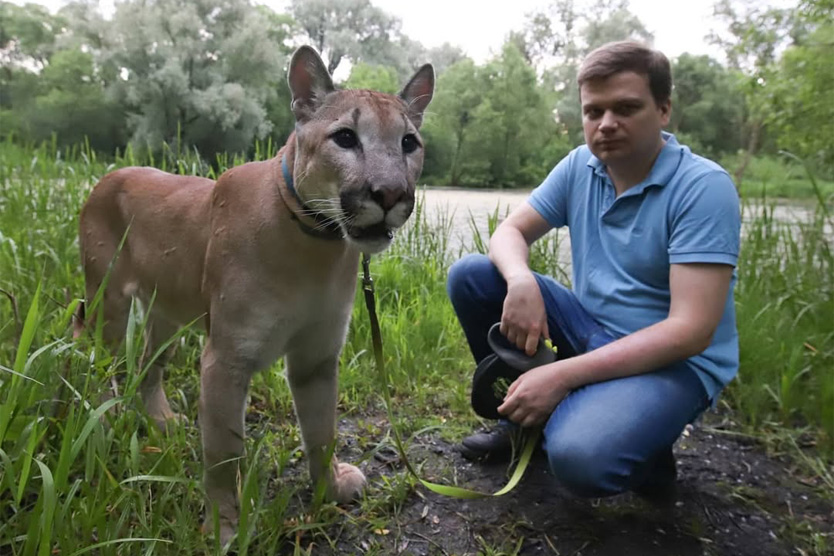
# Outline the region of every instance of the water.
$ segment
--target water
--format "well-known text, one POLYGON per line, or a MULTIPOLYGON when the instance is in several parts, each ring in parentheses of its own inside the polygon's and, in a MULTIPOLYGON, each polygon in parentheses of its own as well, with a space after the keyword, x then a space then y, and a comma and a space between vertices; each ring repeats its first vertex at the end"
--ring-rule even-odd
POLYGON ((442 216, 449 219, 451 232, 450 247, 454 252, 460 248, 472 250, 473 222, 484 241, 488 238, 488 218, 498 210, 499 220, 503 220, 508 213, 526 199, 530 191, 481 190, 444 188, 439 189, 433 188, 420 191, 419 195, 422 197, 429 223, 434 222, 442 216))
MULTIPOLYGON (((474 251, 473 242, 473 223, 486 243, 488 236, 488 220, 498 210, 499 221, 503 219, 510 211, 526 199, 531 190, 484 190, 441 188, 427 188, 418 192, 423 200, 429 223, 434 222, 442 216, 449 219, 451 232, 450 247, 453 253, 474 251)), ((775 220, 783 222, 792 223, 808 221, 813 213, 813 205, 787 202, 777 204, 773 207, 775 220)), ((742 213, 742 235, 744 235, 744 228, 760 214, 760 205, 744 202, 742 213)), ((567 233, 560 233, 560 261, 569 272, 570 262, 570 242, 567 233)), ((828 236, 834 238, 834 230, 829 223, 825 228, 828 236)))

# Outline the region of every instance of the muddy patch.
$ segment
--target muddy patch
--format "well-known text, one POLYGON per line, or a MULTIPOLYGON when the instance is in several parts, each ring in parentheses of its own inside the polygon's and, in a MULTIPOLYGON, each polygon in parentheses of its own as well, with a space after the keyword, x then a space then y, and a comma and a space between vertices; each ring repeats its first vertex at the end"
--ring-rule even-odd
MULTIPOLYGON (((725 428, 726 419, 712 415, 682 436, 674 448, 679 469, 679 499, 673 509, 659 510, 630 494, 604 499, 579 499, 562 490, 549 474, 544 457, 535 457, 517 489, 502 497, 479 500, 461 500, 440 496, 421 487, 409 488, 398 458, 386 449, 369 458, 360 447, 358 426, 348 419, 341 422, 343 460, 356 461, 366 456, 362 466, 371 483, 364 505, 347 510, 345 522, 326 532, 328 543, 316 534, 300 540, 300 547, 314 554, 401 554, 405 555, 546 554, 597 556, 688 556, 717 555, 750 556, 829 554, 834 543, 834 507, 818 480, 804 475, 784 457, 768 454, 756 443, 725 428), (383 510, 374 510, 374 496, 387 496, 383 510), (391 494, 397 481, 404 485, 400 500, 391 494), (814 547, 812 540, 816 533, 818 541, 814 547)), ((421 467, 426 478, 492 493, 507 483, 507 464, 474 464, 460 457, 454 445, 428 433, 411 442, 408 456, 421 467)), ((364 418, 362 422, 379 421, 380 429, 385 430, 385 418, 364 418)))

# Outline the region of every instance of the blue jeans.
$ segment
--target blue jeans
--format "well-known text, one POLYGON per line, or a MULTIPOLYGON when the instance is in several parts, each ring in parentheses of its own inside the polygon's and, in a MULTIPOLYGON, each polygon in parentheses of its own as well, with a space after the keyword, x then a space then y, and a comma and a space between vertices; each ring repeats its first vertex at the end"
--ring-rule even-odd
MULTIPOLYGON (((551 472, 567 489, 580 496, 602 497, 648 486, 674 477, 674 460, 670 458, 672 446, 687 424, 693 421, 708 407, 709 400, 699 377, 682 362, 649 373, 590 384, 574 390, 558 404, 545 426, 543 444, 551 472)), ((491 325, 500 322, 507 283, 485 255, 468 255, 455 263, 450 270, 447 287, 449 296, 465 334, 476 363, 491 353, 485 337, 491 325)), ((535 274, 544 299, 551 338, 559 349, 560 359, 581 354, 607 344, 615 339, 585 310, 571 291, 548 276, 535 274)))

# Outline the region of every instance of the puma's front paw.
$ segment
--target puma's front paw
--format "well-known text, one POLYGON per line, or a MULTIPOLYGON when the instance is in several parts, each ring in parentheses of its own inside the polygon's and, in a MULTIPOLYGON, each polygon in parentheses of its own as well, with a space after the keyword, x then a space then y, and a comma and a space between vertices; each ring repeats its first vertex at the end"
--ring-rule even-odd
POLYGON ((237 525, 235 521, 220 517, 218 526, 216 531, 214 521, 209 515, 205 520, 201 528, 201 532, 203 535, 211 537, 216 532, 219 534, 219 542, 221 547, 227 547, 230 543, 235 534, 237 529, 237 525))
POLYGON ((366 483, 366 479, 363 473, 355 466, 345 463, 338 463, 335 467, 334 472, 333 483, 329 492, 330 498, 338 503, 348 503, 353 501, 360 497, 366 483))

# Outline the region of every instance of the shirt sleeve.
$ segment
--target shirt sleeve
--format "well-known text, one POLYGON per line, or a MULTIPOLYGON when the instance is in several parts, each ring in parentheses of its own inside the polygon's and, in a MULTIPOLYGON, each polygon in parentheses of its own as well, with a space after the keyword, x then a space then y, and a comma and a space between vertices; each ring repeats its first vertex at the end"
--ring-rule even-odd
POLYGON ((554 228, 562 227, 568 224, 567 220, 568 194, 571 181, 570 177, 573 154, 562 159, 539 186, 534 189, 528 199, 528 203, 554 228))
POLYGON ((728 174, 721 171, 711 171, 698 178, 686 189, 672 214, 668 252, 670 264, 691 263, 716 263, 736 266, 739 253, 741 221, 739 199, 736 189, 728 174))

